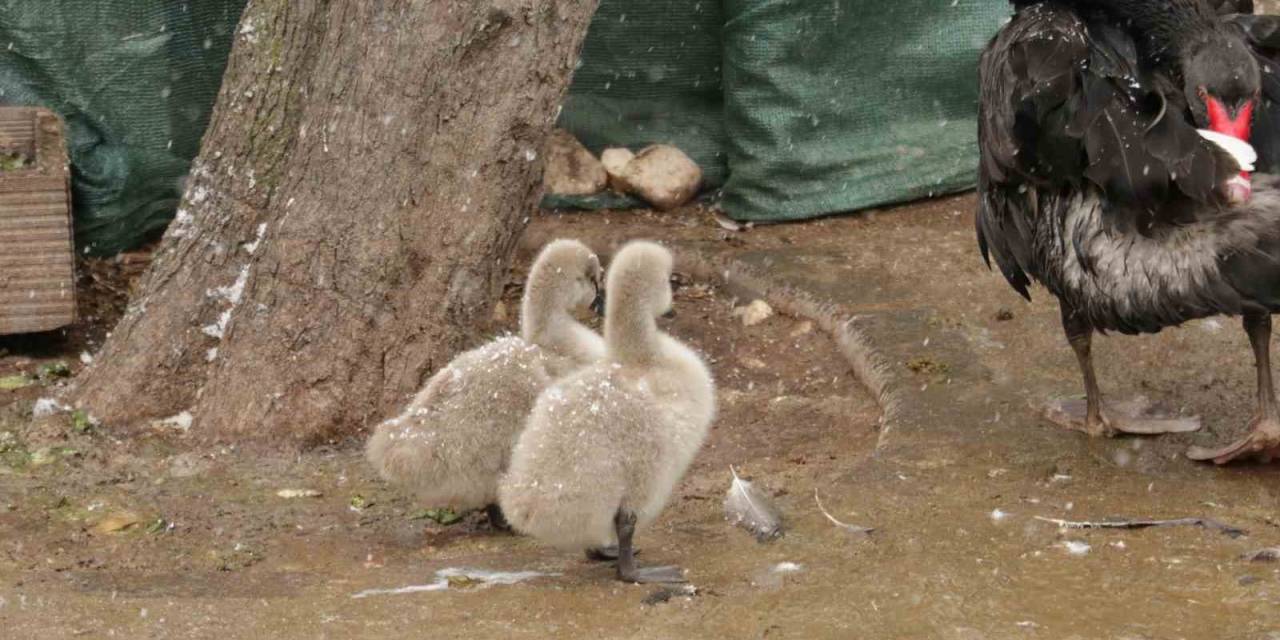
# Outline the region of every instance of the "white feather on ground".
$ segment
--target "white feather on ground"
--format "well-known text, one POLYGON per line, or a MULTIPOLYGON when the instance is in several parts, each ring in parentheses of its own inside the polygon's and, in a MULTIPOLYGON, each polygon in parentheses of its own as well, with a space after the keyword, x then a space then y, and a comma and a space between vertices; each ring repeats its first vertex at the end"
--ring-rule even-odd
POLYGON ((751 531, 761 543, 780 536, 783 532, 783 523, 781 514, 764 493, 753 486, 751 482, 742 479, 731 465, 730 470, 733 478, 724 501, 726 519, 732 523, 751 531))
POLYGON ((834 517, 824 506, 820 499, 817 488, 814 489, 815 501, 820 511, 828 520, 838 527, 852 533, 862 535, 870 534, 875 528, 864 527, 843 522, 834 517))

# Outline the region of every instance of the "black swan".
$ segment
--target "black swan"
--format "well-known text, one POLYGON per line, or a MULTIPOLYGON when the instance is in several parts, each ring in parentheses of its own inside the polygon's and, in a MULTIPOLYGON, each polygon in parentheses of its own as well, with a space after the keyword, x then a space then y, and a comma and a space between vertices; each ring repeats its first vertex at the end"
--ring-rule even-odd
POLYGON ((1056 423, 1094 435, 1191 431, 1199 428, 1199 419, 1152 416, 1143 405, 1103 403, 1092 364, 1090 342, 1095 332, 1150 333, 1197 318, 1223 314, 1242 317, 1257 364, 1257 410, 1245 438, 1219 449, 1192 448, 1189 457, 1221 463, 1248 456, 1280 457, 1280 409, 1273 389, 1269 360, 1271 314, 1280 309, 1280 179, 1249 173, 1260 154, 1264 170, 1277 154, 1276 124, 1280 122, 1280 67, 1266 58, 1280 32, 1278 18, 1236 14, 1253 8, 1248 0, 1014 0, 1015 14, 982 53, 980 69, 978 242, 986 262, 994 261, 1009 283, 1026 298, 1033 278, 1059 299, 1062 324, 1083 373, 1086 400, 1058 402, 1045 414, 1056 423))

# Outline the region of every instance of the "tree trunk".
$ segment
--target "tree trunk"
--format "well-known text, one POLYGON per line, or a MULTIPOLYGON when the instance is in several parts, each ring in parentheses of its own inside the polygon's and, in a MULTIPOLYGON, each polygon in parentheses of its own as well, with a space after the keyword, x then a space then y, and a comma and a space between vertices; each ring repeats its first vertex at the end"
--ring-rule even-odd
POLYGON ((392 412, 471 337, 468 329, 488 318, 516 240, 539 196, 542 145, 563 97, 596 0, 252 0, 244 13, 209 130, 188 181, 183 207, 167 232, 139 294, 97 358, 72 389, 73 400, 109 425, 124 427, 189 411, 194 433, 218 439, 255 440, 304 446, 350 436, 392 412))

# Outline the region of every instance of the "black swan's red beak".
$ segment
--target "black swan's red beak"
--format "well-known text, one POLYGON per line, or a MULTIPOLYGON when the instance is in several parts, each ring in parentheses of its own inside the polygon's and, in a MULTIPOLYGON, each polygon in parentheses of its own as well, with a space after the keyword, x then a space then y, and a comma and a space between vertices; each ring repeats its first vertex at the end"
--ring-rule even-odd
MULTIPOLYGON (((1206 106, 1210 130, 1248 142, 1250 138, 1253 112, 1255 100, 1247 100, 1234 110, 1230 109, 1219 99, 1206 93, 1201 94, 1206 106)), ((1248 202, 1252 195, 1250 172, 1243 169, 1239 176, 1229 181, 1226 186, 1228 201, 1234 204, 1248 202)))

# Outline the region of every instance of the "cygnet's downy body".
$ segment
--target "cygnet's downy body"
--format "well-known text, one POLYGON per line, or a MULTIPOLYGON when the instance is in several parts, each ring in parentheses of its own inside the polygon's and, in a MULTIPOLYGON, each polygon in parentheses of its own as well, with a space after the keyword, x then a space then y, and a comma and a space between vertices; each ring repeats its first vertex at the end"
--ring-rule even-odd
POLYGON ((553 384, 539 397, 512 454, 510 466, 499 490, 499 502, 513 528, 563 549, 593 549, 618 544, 618 579, 633 582, 682 582, 684 573, 677 567, 636 568, 631 540, 635 529, 656 519, 705 439, 715 413, 714 382, 707 366, 689 347, 659 331, 655 319, 671 309, 672 254, 657 244, 633 241, 614 257, 607 279, 606 358, 553 384))
POLYGON ((579 241, 557 240, 545 246, 530 271, 522 302, 521 336, 504 336, 460 355, 433 376, 400 415, 379 425, 367 445, 366 457, 385 480, 411 490, 424 504, 465 510, 486 507, 495 525, 505 526, 495 506, 498 480, 506 467, 514 444, 539 393, 558 378, 604 356, 603 339, 575 319, 572 313, 600 301, 602 271, 598 257, 579 241))

